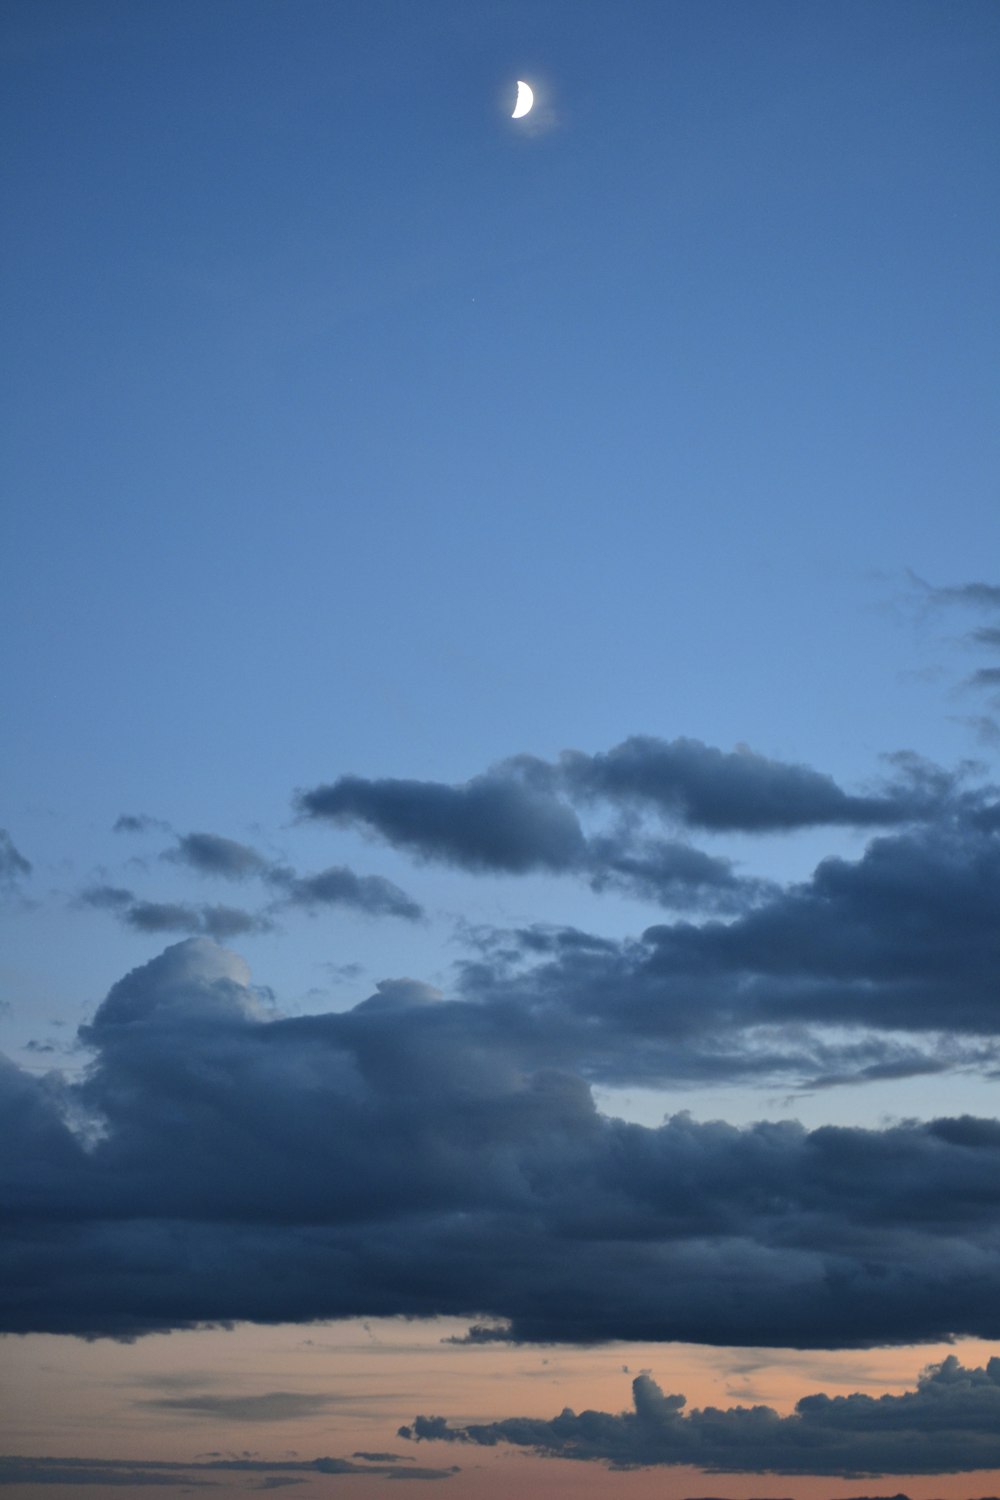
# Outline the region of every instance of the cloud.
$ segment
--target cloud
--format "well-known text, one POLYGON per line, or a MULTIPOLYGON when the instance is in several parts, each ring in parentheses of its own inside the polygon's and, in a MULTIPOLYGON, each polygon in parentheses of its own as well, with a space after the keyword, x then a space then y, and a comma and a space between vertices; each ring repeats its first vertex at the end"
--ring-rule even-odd
POLYGON ((568 750, 555 765, 527 755, 515 756, 461 785, 395 779, 369 780, 354 774, 297 794, 296 806, 301 817, 364 830, 425 861, 434 861, 481 874, 559 873, 578 876, 598 892, 610 889, 675 910, 727 915, 754 909, 776 893, 772 883, 741 873, 730 859, 695 848, 683 838, 662 836, 663 822, 680 831, 776 833, 825 825, 891 829, 938 823, 979 806, 990 794, 988 789, 969 791, 959 778, 906 753, 888 757, 892 775, 876 795, 849 795, 828 776, 806 767, 770 760, 746 749, 726 753, 692 739, 661 740, 637 735, 599 756, 568 750), (586 831, 580 815, 603 810, 614 818, 610 825, 586 831))
MULTIPOLYGON (((965 640, 970 645, 995 650, 1000 646, 1000 586, 982 582, 972 582, 957 586, 935 587, 911 574, 911 579, 929 603, 940 606, 958 606, 995 615, 995 623, 975 628, 966 635, 965 640)), ((965 680, 966 686, 991 692, 1000 687, 1000 663, 974 670, 965 680)), ((992 718, 973 720, 973 726, 978 725, 984 742, 994 742, 996 727, 992 718)), ((992 707, 1000 706, 1000 697, 995 695, 988 700, 992 707)))
POLYGON ((176 850, 169 851, 166 857, 185 864, 200 873, 240 881, 265 872, 269 863, 252 847, 211 833, 195 832, 179 838, 176 850))
POLYGON ((271 873, 272 884, 284 892, 282 904, 299 907, 312 912, 323 907, 342 906, 376 916, 386 915, 417 921, 424 916, 422 907, 392 882, 380 876, 360 876, 347 867, 335 866, 310 876, 297 876, 290 870, 275 868, 271 873))
POLYGON ((998 1026, 993 977, 1000 969, 1000 833, 996 803, 982 802, 937 825, 882 836, 872 841, 858 860, 822 860, 809 880, 771 893, 732 921, 677 921, 650 926, 639 939, 610 943, 570 930, 535 928, 497 934, 464 966, 459 991, 473 1003, 505 1004, 517 1018, 542 1018, 565 1047, 593 1042, 588 1055, 575 1057, 588 1076, 604 1082, 716 1076, 744 1077, 789 1069, 816 1078, 845 1071, 856 1077, 869 1068, 921 1072, 929 1059, 995 1065, 998 1026), (854 1028, 853 1045, 840 1032, 840 1056, 828 1028, 854 1028))
POLYGON ((334 1398, 318 1394, 278 1391, 254 1395, 224 1396, 194 1393, 181 1397, 161 1397, 143 1400, 134 1404, 146 1408, 167 1411, 177 1411, 210 1419, 257 1423, 292 1420, 311 1417, 322 1413, 334 1404, 334 1398))
POLYGON ((870 826, 897 824, 926 814, 924 799, 901 787, 876 797, 846 794, 831 777, 804 766, 774 761, 745 748, 728 753, 688 737, 667 741, 636 735, 603 754, 564 753, 561 763, 562 780, 571 796, 645 806, 684 826, 713 831, 764 832, 825 825, 870 826))
POLYGON ((0 1486, 38 1484, 117 1488, 123 1486, 217 1487, 224 1482, 219 1477, 235 1472, 249 1479, 262 1476, 253 1489, 271 1489, 302 1483, 314 1475, 366 1476, 434 1481, 451 1478, 459 1470, 456 1465, 445 1468, 413 1467, 399 1469, 387 1464, 357 1464, 346 1459, 323 1457, 307 1460, 285 1460, 270 1462, 264 1460, 215 1458, 187 1463, 178 1461, 0 1456, 0 1486))
POLYGON ((322 908, 341 907, 375 916, 392 916, 414 921, 423 919, 423 909, 392 882, 378 875, 361 876, 345 866, 334 866, 313 875, 301 876, 287 866, 269 863, 250 847, 214 834, 190 834, 179 840, 177 849, 167 851, 163 858, 192 867, 199 873, 241 882, 253 877, 263 880, 272 892, 279 892, 264 911, 256 913, 230 905, 144 900, 127 888, 104 884, 90 885, 78 899, 85 906, 114 913, 124 924, 140 932, 205 934, 223 941, 248 933, 273 931, 273 914, 291 907, 314 913, 322 908))
MULTIPOLYGON (((564 1022, 557 1009, 519 1007, 510 997, 451 1000, 414 981, 387 982, 352 1011, 275 1019, 259 1005, 244 962, 204 937, 177 943, 115 984, 79 1038, 94 1060, 82 1079, 36 1078, 11 1064, 0 1070, 0 1183, 8 1217, 0 1254, 0 1329, 132 1338, 149 1331, 208 1323, 306 1321, 359 1315, 459 1315, 484 1328, 508 1326, 511 1341, 584 1343, 629 1339, 798 1347, 843 1347, 940 1339, 955 1334, 1000 1337, 1000 1263, 994 1232, 1000 1210, 1000 1122, 962 1118, 868 1130, 763 1123, 743 1130, 675 1115, 655 1130, 600 1115, 580 1064, 611 1039, 624 1059, 631 1014, 564 1022)), ((654 1023, 639 1012, 633 1046, 641 1069, 654 1023)), ((602 953, 585 945, 574 950, 586 960, 602 953)))
POLYGON ((153 829, 169 831, 169 826, 165 821, 143 814, 122 814, 117 818, 112 831, 118 833, 140 833, 153 829))
POLYGON ((161 903, 136 900, 124 913, 124 920, 137 930, 148 933, 171 932, 206 933, 220 940, 252 932, 269 930, 270 924, 267 919, 238 908, 222 905, 204 905, 196 907, 180 903, 161 903))
POLYGON ((954 586, 933 586, 911 574, 911 579, 933 603, 948 605, 956 604, 983 609, 1000 609, 1000 586, 980 581, 954 586))
POLYGON ((437 860, 475 871, 492 870, 521 873, 533 870, 557 871, 573 868, 582 861, 584 836, 573 811, 524 778, 505 772, 477 777, 458 788, 438 783, 387 779, 374 781, 351 775, 297 795, 297 807, 302 816, 365 828, 425 859, 437 860))
POLYGON ((205 934, 218 940, 227 940, 241 935, 272 930, 273 925, 268 916, 225 905, 193 905, 181 902, 153 902, 140 899, 129 889, 108 885, 97 885, 86 888, 79 896, 80 904, 99 910, 106 910, 116 915, 123 924, 143 933, 174 933, 205 934))
POLYGON ((11 890, 23 879, 30 875, 32 868, 30 861, 21 854, 14 844, 7 830, 0 828, 0 888, 11 890))
POLYGON ((739 875, 731 860, 708 854, 685 843, 656 839, 643 840, 633 836, 601 836, 589 841, 587 864, 591 872, 590 885, 597 893, 609 888, 680 911, 689 910, 724 913, 739 912, 760 902, 777 889, 769 882, 739 875))
POLYGON ((824 1394, 804 1396, 786 1418, 765 1406, 697 1409, 685 1414, 685 1397, 665 1394, 648 1373, 633 1380, 633 1410, 616 1415, 590 1410, 577 1414, 568 1408, 550 1421, 524 1417, 453 1427, 439 1417, 419 1417, 398 1432, 401 1437, 494 1446, 501 1442, 524 1446, 547 1456, 602 1461, 617 1469, 659 1465, 696 1465, 710 1473, 765 1472, 787 1475, 862 1477, 888 1473, 943 1474, 993 1468, 1000 1464, 1000 1359, 991 1359, 985 1368, 966 1368, 953 1355, 923 1373, 915 1391, 875 1398, 865 1394, 831 1397, 824 1394))
MULTIPOLYGON (((527 755, 513 757, 462 785, 350 776, 297 794, 296 805, 301 816, 364 829, 421 857, 476 871, 522 873, 533 870, 566 871, 600 868, 601 845, 589 845, 574 807, 608 806, 652 812, 678 826, 708 831, 777 832, 816 826, 888 827, 933 816, 954 785, 942 772, 933 788, 901 767, 897 780, 877 795, 849 795, 829 776, 808 767, 771 760, 745 748, 727 753, 689 737, 668 741, 636 735, 603 754, 565 751, 556 766, 527 755)), ((620 832, 605 852, 620 850, 623 836, 620 832)))

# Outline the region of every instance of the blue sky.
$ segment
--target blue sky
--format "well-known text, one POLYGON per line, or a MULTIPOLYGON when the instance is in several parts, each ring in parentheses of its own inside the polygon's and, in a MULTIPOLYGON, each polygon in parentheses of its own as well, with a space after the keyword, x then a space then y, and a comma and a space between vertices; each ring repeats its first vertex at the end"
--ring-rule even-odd
MULTIPOLYGON (((731 924, 733 945, 796 910, 866 912, 902 868, 924 861, 949 955, 965 917, 945 918, 947 870, 972 906, 994 858, 1000 531, 997 474, 1000 14, 993 4, 624 2, 173 0, 169 5, 8 0, 0 29, 6 486, 2 523, 3 744, 3 1047, 27 1079, 77 1078, 103 1036, 98 1005, 131 970, 157 995, 178 963, 194 987, 246 971, 206 955, 206 930, 247 959, 265 1024, 344 1012, 375 994, 418 1008, 431 986, 453 1003, 539 1005, 544 987, 612 983, 597 967, 530 969, 526 931, 576 929, 615 947, 618 984, 645 984, 630 943, 658 927, 657 963, 712 944, 676 925, 731 924), (742 787, 744 746, 779 801, 806 767, 811 812, 761 820, 756 787, 729 822, 683 801, 702 774, 742 787), (682 847, 716 862, 705 876, 639 872, 682 847), (885 759, 902 750, 942 768, 933 792, 909 763, 885 759), (511 120, 517 78, 535 87, 533 114, 511 120), (824 776, 847 798, 883 800, 831 815, 824 776), (843 887, 811 879, 826 856, 843 860, 843 887)), ((995 1058, 985 999, 955 1030, 923 994, 919 1021, 868 1024, 847 1006, 818 1014, 824 1051, 794 1051, 778 980, 756 950, 765 1024, 785 1028, 774 1070, 720 1066, 724 982, 704 1002, 720 1029, 644 1077, 645 1020, 610 1028, 603 1058, 563 1037, 548 1060, 651 1127, 678 1103, 737 1122, 798 1113, 810 1126, 994 1110, 995 1058), (933 1077, 893 1047, 937 1052, 933 1077)))

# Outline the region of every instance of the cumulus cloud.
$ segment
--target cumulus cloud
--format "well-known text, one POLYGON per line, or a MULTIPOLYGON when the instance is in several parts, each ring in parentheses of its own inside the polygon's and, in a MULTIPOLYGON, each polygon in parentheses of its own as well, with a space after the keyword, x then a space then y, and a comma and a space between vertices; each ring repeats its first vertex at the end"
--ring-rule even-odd
POLYGON ((509 997, 451 1000, 414 981, 388 983, 351 1011, 274 1019, 261 1009, 242 961, 205 937, 179 942, 114 985, 79 1038, 94 1058, 84 1079, 36 1078, 10 1064, 0 1072, 0 1186, 8 1217, 0 1254, 0 1328, 130 1338, 152 1330, 240 1320, 271 1322, 377 1315, 463 1315, 486 1329, 508 1325, 511 1340, 581 1343, 625 1338, 814 1348, 940 1339, 953 1334, 1000 1335, 1000 1123, 960 1118, 876 1131, 763 1124, 744 1130, 676 1115, 656 1130, 600 1115, 579 1064, 600 1025, 567 1032, 546 1007, 518 1009, 509 997))
POLYGON ((566 1031, 585 1020, 595 1039, 593 1067, 623 1079, 636 1076, 639 1038, 649 1045, 642 1058, 650 1078, 670 1076, 670 1056, 682 1045, 685 1057, 672 1076, 695 1071, 716 1057, 732 1077, 767 1061, 764 1053, 809 1042, 792 1066, 805 1067, 809 1051, 824 1074, 836 1070, 836 1059, 815 1049, 821 1027, 852 1027, 891 1051, 867 1062, 901 1062, 900 1039, 919 1043, 911 1058, 921 1068, 930 1044, 938 1058, 957 1060, 952 1048, 991 1067, 998 1028, 993 976, 1000 970, 1000 834, 995 804, 984 804, 941 825, 884 835, 872 841, 858 860, 823 860, 809 880, 771 893, 731 921, 675 922, 651 926, 639 939, 610 944, 575 933, 530 929, 500 935, 467 964, 461 983, 464 996, 564 1018, 566 1031))
POLYGON ((640 1374, 632 1383, 633 1409, 616 1415, 590 1410, 578 1414, 567 1408, 554 1419, 511 1418, 493 1423, 452 1426, 440 1417, 418 1417, 398 1432, 401 1437, 494 1446, 501 1442, 527 1447, 540 1454, 583 1460, 600 1460, 617 1469, 659 1465, 695 1465, 711 1473, 768 1472, 779 1474, 861 1477, 890 1473, 941 1474, 992 1468, 1000 1464, 1000 1359, 991 1359, 985 1368, 966 1368, 953 1355, 923 1373, 914 1391, 875 1398, 865 1394, 832 1397, 822 1394, 804 1396, 786 1418, 766 1406, 696 1409, 685 1413, 685 1396, 665 1394, 650 1374, 640 1374))

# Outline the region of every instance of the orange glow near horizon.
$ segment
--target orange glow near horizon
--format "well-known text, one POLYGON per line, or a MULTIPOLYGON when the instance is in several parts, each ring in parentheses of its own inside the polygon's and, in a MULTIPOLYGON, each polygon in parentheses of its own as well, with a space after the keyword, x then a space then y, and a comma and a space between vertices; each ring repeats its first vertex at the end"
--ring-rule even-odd
MULTIPOLYGON (((608 1470, 603 1463, 544 1458, 504 1445, 491 1449, 397 1439, 396 1429, 419 1413, 446 1415, 453 1422, 486 1422, 514 1416, 553 1417, 565 1407, 618 1412, 630 1406, 632 1376, 647 1368, 665 1391, 685 1394, 688 1407, 767 1404, 785 1415, 806 1393, 899 1393, 912 1387, 921 1368, 954 1352, 965 1365, 982 1365, 996 1350, 984 1341, 861 1351, 806 1351, 667 1345, 615 1345, 596 1348, 459 1346, 442 1341, 465 1328, 458 1321, 415 1322, 387 1319, 334 1325, 255 1327, 154 1335, 130 1345, 40 1335, 0 1340, 0 1366, 6 1373, 4 1450, 12 1454, 193 1462, 212 1454, 253 1455, 268 1460, 394 1451, 421 1467, 461 1469, 447 1483, 452 1500, 502 1500, 514 1492, 553 1497, 607 1494, 608 1470), (324 1409, 291 1420, 249 1421, 162 1402, 231 1396, 260 1396, 278 1391, 326 1398, 324 1409)), ((688 1468, 658 1467, 614 1473, 615 1490, 628 1500, 677 1500, 715 1494, 742 1500, 764 1495, 801 1500, 845 1500, 858 1494, 904 1492, 914 1500, 961 1500, 997 1492, 1000 1470, 948 1476, 880 1475, 876 1481, 750 1474, 709 1474, 688 1468)), ((335 1478, 375 1500, 397 1493, 394 1479, 373 1476, 335 1478)), ((62 1492, 66 1487, 10 1485, 11 1500, 62 1492)), ((328 1493, 334 1480, 308 1474, 303 1492, 328 1493)), ((211 1478, 227 1490, 245 1478, 220 1472, 211 1478)))

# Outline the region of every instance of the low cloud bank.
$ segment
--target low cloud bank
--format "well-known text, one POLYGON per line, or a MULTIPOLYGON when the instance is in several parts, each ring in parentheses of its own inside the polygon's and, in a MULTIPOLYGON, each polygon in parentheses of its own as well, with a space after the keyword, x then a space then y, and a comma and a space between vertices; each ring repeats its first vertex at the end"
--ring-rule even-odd
POLYGON ((495 1423, 452 1426, 440 1417, 420 1417, 398 1431, 402 1438, 489 1446, 507 1442, 547 1456, 602 1461, 617 1469, 659 1465, 696 1465, 711 1473, 746 1472, 859 1478, 889 1474, 935 1474, 968 1472, 1000 1466, 1000 1359, 992 1358, 985 1368, 966 1368, 953 1356, 923 1372, 915 1390, 899 1395, 804 1396, 786 1418, 766 1406, 694 1409, 687 1414, 683 1395, 665 1395, 654 1379, 644 1372, 633 1381, 633 1409, 616 1415, 590 1410, 578 1414, 567 1408, 554 1419, 510 1418, 495 1423))

